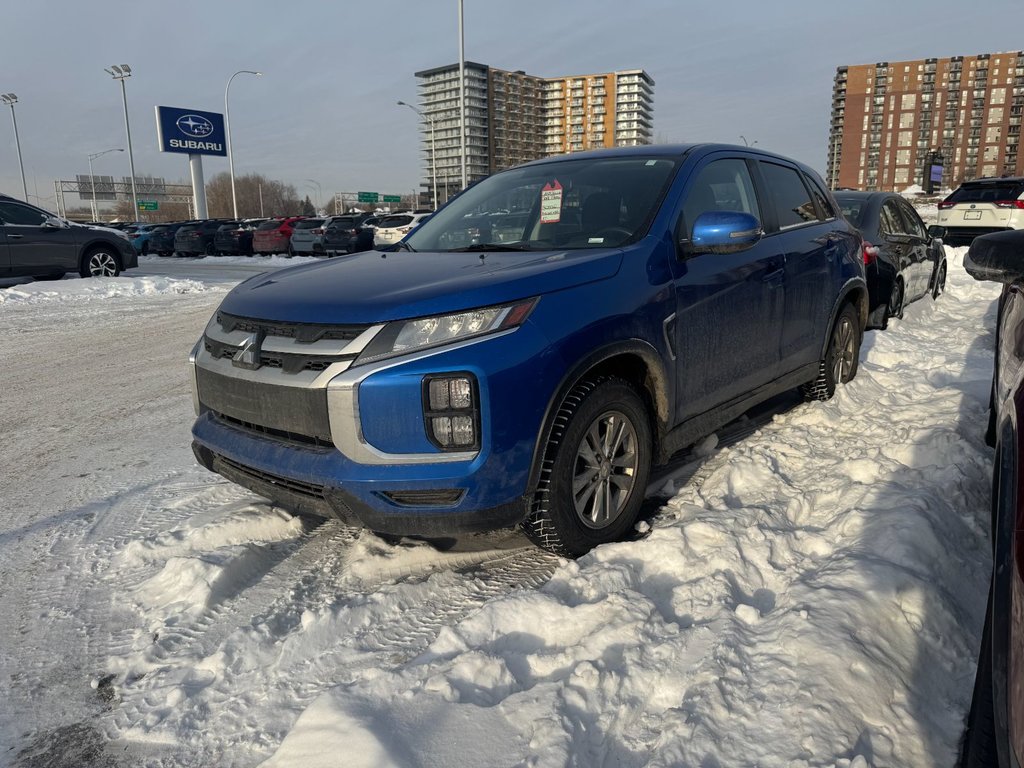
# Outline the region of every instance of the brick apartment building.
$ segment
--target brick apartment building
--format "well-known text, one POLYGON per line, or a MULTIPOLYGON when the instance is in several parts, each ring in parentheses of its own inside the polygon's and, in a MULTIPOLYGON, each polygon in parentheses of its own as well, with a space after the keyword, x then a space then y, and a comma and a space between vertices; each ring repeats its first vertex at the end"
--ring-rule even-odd
MULTIPOLYGON (((508 71, 473 62, 465 62, 466 149, 467 177, 469 183, 499 170, 542 157, 593 148, 647 144, 652 141, 653 80, 643 69, 543 79, 520 71, 508 71)), ((457 64, 417 72, 419 107, 425 117, 420 131, 424 155, 425 195, 428 199, 435 159, 439 204, 461 188, 461 148, 459 132, 459 68, 457 64)))
POLYGON ((1024 162, 1018 151, 1024 99, 1024 51, 1008 52, 838 67, 834 83, 827 177, 831 186, 865 190, 900 191, 913 184, 927 187, 927 165, 942 164, 942 176, 935 189, 957 187, 962 181, 985 176, 1024 175, 1024 162))

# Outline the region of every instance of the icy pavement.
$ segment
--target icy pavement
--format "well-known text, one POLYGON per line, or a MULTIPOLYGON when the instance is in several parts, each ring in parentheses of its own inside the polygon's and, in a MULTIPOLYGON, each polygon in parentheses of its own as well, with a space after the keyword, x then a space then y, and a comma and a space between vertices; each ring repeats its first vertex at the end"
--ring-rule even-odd
MULTIPOLYGON (((990 452, 983 443, 997 287, 969 279, 960 266, 964 249, 947 249, 951 259, 948 294, 914 303, 886 332, 867 333, 858 378, 831 401, 787 408, 737 442, 709 440, 655 490, 676 493, 643 527, 646 535, 569 562, 540 552, 509 531, 455 542, 388 542, 337 523, 298 520, 195 466, 187 443, 192 410, 183 360, 221 294, 129 291, 98 301, 0 303, 0 392, 4 392, 0 526, 0 687, 0 765, 424 766, 951 766, 971 688, 988 574, 987 524, 990 452)), ((47 285, 82 290, 79 280, 47 285)))

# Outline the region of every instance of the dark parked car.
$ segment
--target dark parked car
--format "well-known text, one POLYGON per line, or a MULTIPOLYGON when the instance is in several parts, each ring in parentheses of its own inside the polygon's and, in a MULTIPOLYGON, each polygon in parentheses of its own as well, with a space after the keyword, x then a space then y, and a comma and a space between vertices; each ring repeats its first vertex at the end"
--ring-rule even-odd
POLYGON ((175 235, 174 244, 174 249, 180 256, 206 255, 211 256, 216 254, 214 239, 218 230, 222 225, 239 223, 228 219, 206 219, 188 224, 178 229, 175 235))
POLYGON ((286 253, 292 255, 290 240, 296 222, 306 218, 299 216, 269 219, 257 227, 253 237, 253 252, 266 255, 280 253, 286 253))
POLYGON ((371 214, 364 213, 360 214, 349 214, 334 218, 325 229, 323 237, 323 248, 329 255, 353 252, 371 249, 373 245, 372 226, 366 223, 373 218, 371 214), (369 247, 366 247, 367 238, 365 234, 358 248, 357 243, 360 232, 365 230, 369 233, 369 247))
POLYGON ((995 447, 992 493, 992 523, 993 567, 987 609, 967 732, 963 744, 961 768, 1018 768, 1024 761, 1024 485, 1024 383, 1020 375, 1024 366, 1024 229, 975 237, 965 259, 966 270, 977 279, 994 281, 1003 284, 999 307, 988 442, 995 447))
POLYGON ((801 386, 806 398, 825 399, 855 375, 868 304, 860 235, 839 212, 819 176, 805 165, 755 148, 699 144, 631 147, 553 157, 490 175, 449 202, 385 255, 369 252, 253 277, 230 291, 214 314, 190 356, 196 411, 193 450, 202 465, 295 511, 341 518, 383 533, 437 535, 521 525, 535 543, 574 556, 633 531, 652 466, 775 394, 801 386), (516 237, 464 246, 468 214, 506 211, 511 200, 529 207, 516 237))
POLYGON ((253 255, 253 235, 257 227, 267 219, 251 219, 220 226, 217 231, 214 240, 215 251, 220 254, 244 255, 249 256, 253 255))
POLYGON ((947 264, 941 238, 945 230, 941 227, 926 227, 914 208, 899 194, 880 192, 836 191, 834 196, 844 214, 861 232, 864 238, 863 253, 870 304, 868 327, 885 329, 890 317, 901 318, 906 305, 930 293, 935 300, 944 290, 947 272, 947 264))
POLYGON ((158 254, 159 256, 166 257, 171 256, 175 250, 175 238, 178 230, 182 227, 195 222, 190 221, 183 222, 175 222, 165 225, 163 229, 155 232, 150 236, 149 247, 149 252, 158 254))
POLYGON ((138 257, 126 235, 113 229, 74 224, 37 207, 5 195, 0 195, 0 276, 30 276, 40 279, 58 279, 71 270, 77 272, 83 277, 119 275, 120 271, 138 266, 138 257))

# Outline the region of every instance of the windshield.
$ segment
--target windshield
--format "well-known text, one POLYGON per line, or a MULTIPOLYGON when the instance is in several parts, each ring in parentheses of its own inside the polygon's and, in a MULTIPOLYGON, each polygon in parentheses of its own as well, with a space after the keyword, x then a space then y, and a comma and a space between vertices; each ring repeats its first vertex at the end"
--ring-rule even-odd
POLYGON ((307 219, 295 222, 294 225, 294 229, 300 230, 305 229, 312 229, 318 227, 323 223, 323 219, 313 218, 315 219, 307 219))
POLYGON ((676 167, 676 160, 661 157, 630 156, 569 159, 512 169, 487 178, 466 191, 419 226, 405 241, 416 251, 470 250, 479 245, 488 245, 510 250, 538 250, 617 247, 636 240, 645 233, 676 167))

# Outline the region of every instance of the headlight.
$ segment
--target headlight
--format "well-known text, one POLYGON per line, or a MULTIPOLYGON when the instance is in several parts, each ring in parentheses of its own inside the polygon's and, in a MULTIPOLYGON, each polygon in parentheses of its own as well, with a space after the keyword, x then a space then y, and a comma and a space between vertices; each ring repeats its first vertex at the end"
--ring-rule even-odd
POLYGON ((524 301, 513 304, 482 308, 453 314, 391 322, 370 342, 352 365, 357 365, 424 349, 445 345, 453 342, 485 335, 518 327, 525 321, 539 300, 535 297, 524 301))

